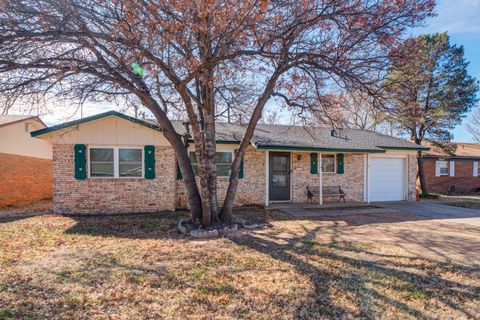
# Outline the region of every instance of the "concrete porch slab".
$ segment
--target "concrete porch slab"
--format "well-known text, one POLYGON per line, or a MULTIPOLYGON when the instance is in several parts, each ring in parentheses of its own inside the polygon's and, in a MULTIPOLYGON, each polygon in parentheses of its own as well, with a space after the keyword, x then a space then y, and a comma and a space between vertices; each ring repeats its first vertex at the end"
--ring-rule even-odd
POLYGON ((351 201, 347 202, 327 202, 321 205, 318 203, 310 203, 304 202, 298 203, 282 202, 270 203, 268 207, 264 208, 267 210, 272 210, 295 209, 317 209, 321 210, 326 209, 332 209, 365 208, 371 208, 372 206, 371 204, 364 202, 360 202, 351 201))
POLYGON ((382 208, 372 207, 366 207, 362 208, 340 209, 321 209, 317 210, 313 209, 308 210, 303 208, 288 208, 280 209, 281 211, 286 213, 293 217, 298 218, 308 218, 327 217, 340 216, 360 214, 393 213, 398 213, 398 210, 382 208))

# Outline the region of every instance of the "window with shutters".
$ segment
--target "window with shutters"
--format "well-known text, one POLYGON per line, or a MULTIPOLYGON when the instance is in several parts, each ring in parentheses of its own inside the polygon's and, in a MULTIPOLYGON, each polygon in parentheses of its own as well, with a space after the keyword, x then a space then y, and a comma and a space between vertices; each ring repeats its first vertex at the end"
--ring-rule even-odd
POLYGON ((322 172, 325 173, 335 173, 335 154, 322 154, 322 172))
POLYGON ((139 178, 143 177, 144 166, 143 155, 143 148, 139 147, 99 147, 93 146, 88 149, 89 178, 139 178))
MULTIPOLYGON (((216 153, 216 159, 217 177, 229 177, 230 173, 231 166, 234 158, 234 151, 220 151, 216 153)), ((194 172, 197 177, 199 173, 198 162, 195 152, 190 152, 189 154, 192 167, 194 172)))
POLYGON ((439 174, 440 176, 449 175, 449 170, 448 161, 437 161, 437 165, 439 169, 439 174))

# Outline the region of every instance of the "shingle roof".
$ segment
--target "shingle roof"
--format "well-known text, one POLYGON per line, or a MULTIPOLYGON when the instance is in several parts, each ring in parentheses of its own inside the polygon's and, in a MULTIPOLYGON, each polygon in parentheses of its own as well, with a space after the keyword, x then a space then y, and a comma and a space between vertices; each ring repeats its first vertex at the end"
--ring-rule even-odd
MULTIPOLYGON (((428 147, 419 146, 413 143, 386 135, 368 130, 352 129, 343 129, 337 130, 336 135, 332 137, 330 128, 281 125, 276 125, 258 124, 251 142, 256 147, 260 149, 290 148, 295 149, 317 149, 321 150, 325 149, 338 150, 336 149, 382 152, 387 149, 427 150, 428 147)), ((246 129, 246 125, 231 124, 223 123, 216 123, 216 140, 219 142, 240 142, 246 129)), ((178 133, 183 134, 185 130, 182 124, 177 121, 174 125, 178 133)))
POLYGON ((252 142, 258 147, 268 148, 269 147, 281 147, 283 146, 305 148, 332 149, 361 150, 370 151, 381 151, 387 149, 419 149, 419 146, 404 140, 385 135, 371 131, 355 129, 340 129, 332 136, 330 128, 314 127, 316 128, 297 126, 269 125, 259 125, 252 142))
MULTIPOLYGON (((258 124, 251 142, 257 149, 281 149, 341 151, 349 152, 383 152, 387 149, 412 150, 428 150, 428 147, 420 146, 404 140, 367 130, 351 129, 344 129, 338 130, 336 135, 332 137, 330 128, 295 126, 258 124)), ((109 116, 117 116, 126 119, 154 129, 159 130, 158 124, 153 120, 144 120, 136 119, 114 111, 108 112, 62 124, 48 128, 32 132, 32 136, 37 136, 86 122, 95 120, 109 116)), ((242 139, 247 125, 230 124, 226 123, 216 123, 216 139, 218 143, 239 143, 242 139)), ((173 121, 176 132, 183 135, 185 128, 180 121, 173 121)))
POLYGON ((0 115, 0 126, 4 126, 10 124, 23 121, 33 119, 31 120, 36 120, 43 124, 39 117, 35 116, 27 115, 0 115))
POLYGON ((454 157, 461 158, 480 158, 480 144, 470 143, 453 143, 456 145, 456 149, 453 155, 450 154, 441 149, 441 148, 430 143, 425 144, 431 148, 431 150, 425 153, 425 157, 446 157, 450 158, 454 157))

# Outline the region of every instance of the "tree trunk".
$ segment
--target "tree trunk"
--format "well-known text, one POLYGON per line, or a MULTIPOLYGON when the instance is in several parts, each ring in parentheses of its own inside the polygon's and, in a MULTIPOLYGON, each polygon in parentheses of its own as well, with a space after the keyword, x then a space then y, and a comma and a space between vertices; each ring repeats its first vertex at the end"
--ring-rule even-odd
POLYGON ((209 196, 210 208, 212 216, 212 222, 219 222, 218 210, 217 187, 216 157, 215 128, 215 120, 213 112, 205 117, 205 148, 206 170, 207 174, 206 179, 207 186, 209 190, 209 196))
POLYGON ((280 64, 269 80, 262 94, 258 100, 247 127, 245 133, 232 165, 228 188, 223 205, 220 217, 223 223, 230 224, 232 221, 233 207, 234 199, 238 185, 240 165, 246 150, 253 136, 257 124, 262 115, 263 110, 266 103, 271 96, 275 87, 277 81, 283 71, 283 64, 280 64))
POLYGON ((144 105, 153 113, 159 124, 165 137, 170 143, 174 149, 186 188, 188 197, 188 204, 191 214, 192 219, 202 219, 202 206, 201 199, 196 182, 195 176, 191 165, 187 149, 181 138, 175 130, 171 122, 163 111, 159 104, 147 94, 143 94, 138 96, 140 96, 144 105))
POLYGON ((423 162, 423 155, 421 151, 419 151, 417 156, 418 168, 418 176, 420 181, 420 185, 422 193, 422 195, 426 195, 428 194, 428 190, 427 186, 426 179, 423 162))

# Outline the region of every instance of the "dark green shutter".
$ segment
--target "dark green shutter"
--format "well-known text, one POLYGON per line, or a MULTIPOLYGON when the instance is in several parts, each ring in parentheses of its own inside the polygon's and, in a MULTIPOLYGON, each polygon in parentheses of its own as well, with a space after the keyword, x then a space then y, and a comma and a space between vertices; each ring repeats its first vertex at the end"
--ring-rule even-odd
POLYGON ((177 160, 176 171, 176 179, 178 180, 182 180, 183 178, 180 167, 178 162, 177 160))
MULTIPOLYGON (((244 177, 244 164, 243 157, 240 164, 239 173, 239 179, 243 179, 244 177)), ((236 154, 238 150, 236 148, 235 153, 236 154)))
POLYGON ((243 179, 244 177, 244 163, 243 158, 242 158, 239 171, 239 179, 243 179))
POLYGON ((74 153, 75 171, 74 175, 76 180, 85 180, 86 178, 86 146, 83 144, 76 144, 74 147, 74 153))
POLYGON ((344 154, 338 154, 337 157, 337 173, 340 174, 344 174, 344 154))
POLYGON ((152 145, 147 145, 145 146, 144 147, 144 165, 145 171, 144 175, 145 179, 155 179, 155 147, 152 145))
POLYGON ((311 153, 310 156, 311 163, 311 167, 310 170, 311 174, 317 174, 318 172, 318 154, 316 153, 311 153))

